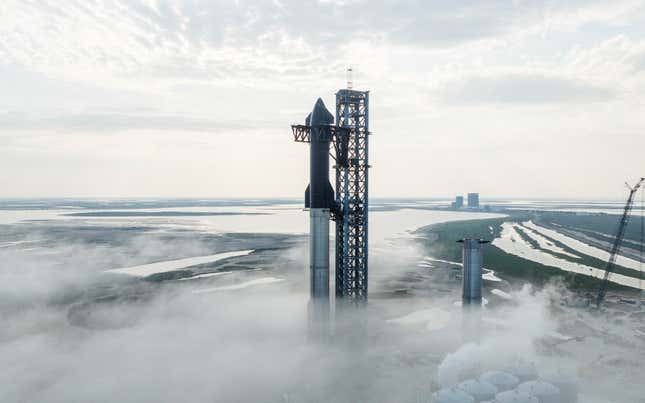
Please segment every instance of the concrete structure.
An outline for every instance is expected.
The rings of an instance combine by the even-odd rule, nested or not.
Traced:
[[[462,301],[464,305],[481,305],[482,295],[482,262],[483,258],[482,249],[482,245],[489,242],[478,239],[464,239],[457,242],[463,243],[462,256],[463,271],[462,290]]]
[[[480,207],[479,200],[479,193],[468,193],[467,198],[468,207],[471,208],[478,208]]]
[[[464,199],[463,196],[456,196],[455,200],[456,201],[452,202],[451,207],[455,209],[459,209],[463,207],[464,203]]]

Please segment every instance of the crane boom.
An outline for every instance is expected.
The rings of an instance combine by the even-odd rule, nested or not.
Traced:
[[[645,178],[641,178],[633,188],[627,185],[630,190],[629,196],[625,205],[624,208],[623,214],[619,222],[618,230],[610,252],[610,256],[606,264],[604,277],[600,286],[596,300],[596,307],[599,308],[605,296],[608,280],[615,267],[615,263],[626,229],[629,218],[629,215],[633,206],[634,196],[645,180]]]

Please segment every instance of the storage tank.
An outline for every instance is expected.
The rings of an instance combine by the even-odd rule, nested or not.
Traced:
[[[505,371],[510,373],[518,378],[520,382],[525,382],[538,379],[538,372],[534,364],[524,360],[520,359],[515,359],[511,364],[504,368]]]
[[[475,403],[474,398],[462,390],[454,387],[440,390],[432,394],[432,403]]]
[[[559,388],[562,403],[578,403],[578,380],[576,376],[560,372],[555,373],[547,374],[542,377],[543,380]]]
[[[539,400],[535,397],[525,392],[521,392],[517,390],[513,390],[511,391],[507,391],[497,394],[495,398],[491,403],[539,403]]]
[[[549,383],[542,380],[537,380],[533,381],[530,381],[520,384],[517,389],[522,392],[528,393],[536,397],[540,403],[562,403],[561,399],[560,390],[555,386]]]
[[[463,243],[462,258],[463,272],[462,289],[462,301],[464,305],[481,305],[482,299],[482,263],[483,259],[482,250],[482,245],[489,242],[479,239],[475,239],[466,238],[457,242]]]
[[[482,374],[479,379],[485,382],[491,383],[501,392],[513,389],[520,383],[517,377],[507,372],[501,371],[489,371]]]
[[[464,391],[474,398],[474,402],[484,402],[489,401],[493,399],[497,393],[497,388],[491,383],[476,379],[471,379],[462,382],[456,387]]]
[[[463,346],[458,352],[448,355],[439,366],[437,370],[439,383],[442,388],[448,388],[456,385],[460,382],[472,378],[476,377],[482,372],[481,363],[478,358],[478,347],[474,344],[468,344]]]

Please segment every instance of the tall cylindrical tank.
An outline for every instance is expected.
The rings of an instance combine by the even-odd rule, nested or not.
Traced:
[[[510,390],[512,391],[507,391],[497,394],[495,398],[491,403],[539,403],[539,400],[535,397],[525,392],[521,392],[517,390]]]
[[[522,392],[528,393],[534,396],[538,399],[540,403],[563,403],[561,399],[560,393],[559,389],[555,386],[551,384],[541,380],[537,380],[533,381],[530,381],[520,384],[517,389]]]
[[[462,390],[455,387],[443,389],[433,393],[431,401],[433,403],[475,403],[474,398]]]
[[[543,380],[559,388],[561,399],[563,403],[578,403],[578,380],[576,376],[561,372],[554,372],[556,373],[547,374],[542,377]]]
[[[463,269],[462,294],[462,300],[464,305],[474,304],[481,305],[482,297],[482,245],[488,242],[478,239],[470,239],[469,238],[458,241],[463,243],[462,257]]]
[[[329,209],[317,208],[310,208],[310,295],[312,299],[329,299],[329,220],[330,214]]]
[[[456,386],[474,398],[475,402],[485,402],[489,401],[493,399],[497,393],[497,388],[492,384],[481,380],[475,379],[471,379],[462,382]]]
[[[329,291],[329,227],[330,211],[334,198],[334,193],[329,182],[329,145],[331,139],[329,125],[333,124],[334,117],[326,108],[320,97],[306,120],[306,125],[310,127],[310,182],[305,195],[305,207],[310,207],[310,313],[309,317],[311,333],[316,337],[326,337],[329,331],[329,318],[330,314]]]
[[[504,367],[504,371],[510,373],[518,378],[520,382],[525,382],[534,380],[538,379],[538,372],[533,363],[517,358],[511,362],[511,364]]]
[[[323,341],[329,336],[330,326],[329,273],[329,209],[313,208],[310,211],[310,268],[309,272],[310,280],[310,298],[308,306],[309,313],[308,317],[309,329],[309,333],[312,340]]]
[[[493,384],[500,392],[510,390],[515,388],[519,383],[519,379],[515,376],[509,373],[502,371],[489,371],[482,374],[479,379],[486,382]]]

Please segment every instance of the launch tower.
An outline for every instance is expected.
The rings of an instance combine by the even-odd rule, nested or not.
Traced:
[[[351,302],[358,303],[366,301],[368,288],[368,177],[369,161],[368,157],[369,129],[369,92],[349,89],[340,89],[336,94],[335,124],[326,120],[323,124],[314,121],[315,111],[325,107],[320,99],[304,125],[293,125],[292,129],[295,142],[310,143],[311,182],[305,193],[305,208],[323,207],[328,210],[328,218],[336,222],[335,269],[335,295],[338,302]],[[335,161],[335,193],[331,188],[327,189],[322,173],[325,164],[318,152],[323,149],[315,144],[321,141],[327,141],[333,145],[333,153],[329,153]],[[315,227],[312,220],[311,235],[311,242],[320,238],[322,223],[317,223]],[[312,298],[322,298],[315,290],[324,289],[317,279],[312,285]],[[315,248],[312,242],[311,257],[312,262],[325,260]],[[323,189],[324,196],[317,197],[316,188]],[[320,206],[314,206],[314,201],[318,198],[324,201]]]
[[[336,94],[336,127],[348,129],[347,158],[336,162],[336,200],[342,214],[336,221],[336,250],[335,254],[336,280],[336,298],[356,302],[366,301],[368,289],[368,178],[369,160],[368,156],[369,132],[369,92],[350,89],[341,89]]]

